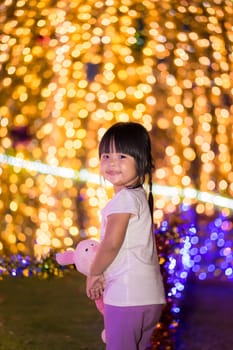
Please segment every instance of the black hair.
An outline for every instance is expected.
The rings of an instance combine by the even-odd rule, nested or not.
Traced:
[[[110,153],[114,145],[116,152],[131,155],[135,160],[139,177],[142,185],[144,183],[146,175],[148,176],[149,191],[149,195],[148,200],[152,217],[153,215],[153,205],[152,182],[152,175],[154,167],[153,162],[151,151],[151,143],[148,131],[141,124],[134,122],[118,122],[110,127],[105,133],[102,138],[99,145],[99,156],[100,158],[102,153]]]

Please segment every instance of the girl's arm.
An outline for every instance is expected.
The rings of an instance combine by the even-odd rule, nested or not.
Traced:
[[[105,236],[100,245],[98,249],[94,260],[90,268],[90,275],[94,276],[102,274],[106,269],[112,262],[118,253],[124,240],[128,224],[131,214],[129,213],[115,213],[108,216],[107,220],[106,231]]]
[[[90,268],[89,274],[87,278],[86,288],[87,296],[92,299],[98,299],[102,295],[104,287],[103,273],[106,269],[112,262],[118,253],[122,244],[124,240],[128,224],[131,214],[125,213],[120,213],[118,214],[112,214],[108,216],[105,236],[100,245],[98,249],[95,257]]]

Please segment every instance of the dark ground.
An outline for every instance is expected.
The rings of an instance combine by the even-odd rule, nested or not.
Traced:
[[[233,350],[233,282],[205,281],[192,280],[188,282],[181,307],[181,318],[180,325],[177,336],[177,341],[176,350]]]
[[[60,279],[41,280],[37,278],[4,278],[0,283],[0,350],[96,350],[105,349],[100,337],[103,326],[102,316],[97,312],[96,308],[86,296],[84,278],[81,274],[72,273]],[[187,282],[181,306],[180,323],[176,336],[177,342],[175,350],[233,350],[233,282],[207,281],[200,281],[196,279]]]

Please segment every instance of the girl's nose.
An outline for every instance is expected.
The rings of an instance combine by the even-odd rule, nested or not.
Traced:
[[[117,163],[117,159],[115,157],[111,157],[110,160],[110,162],[109,162],[111,166],[115,166]]]

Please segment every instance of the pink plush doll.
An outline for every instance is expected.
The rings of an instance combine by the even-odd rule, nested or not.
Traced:
[[[65,265],[74,264],[79,272],[87,276],[92,262],[96,252],[98,248],[99,242],[95,240],[91,239],[86,239],[79,242],[74,250],[68,250],[62,253],[56,253],[56,261],[61,265]],[[104,306],[102,298],[95,301],[96,306],[99,312],[103,315],[104,313]],[[103,330],[101,336],[104,343],[105,343],[105,330]]]

